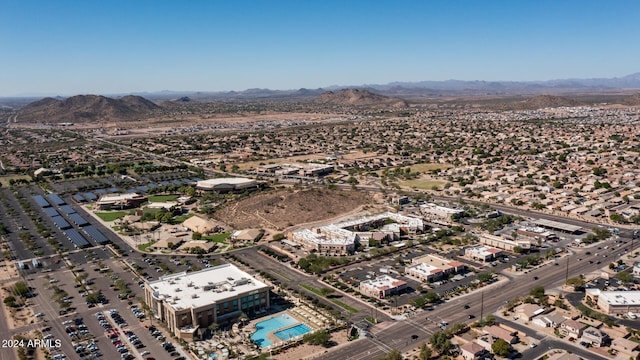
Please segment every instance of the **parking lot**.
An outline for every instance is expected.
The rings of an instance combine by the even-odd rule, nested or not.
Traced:
[[[73,267],[73,271],[67,268],[56,272],[35,274],[30,278],[33,285],[38,291],[34,308],[47,323],[43,336],[52,339],[62,339],[62,347],[53,351],[53,355],[64,354],[68,356],[73,353],[84,359],[110,358],[123,358],[128,353],[134,358],[145,352],[145,358],[150,357],[165,359],[171,354],[175,357],[183,356],[180,349],[168,352],[162,345],[167,335],[158,327],[153,334],[147,328],[156,323],[145,314],[137,300],[143,296],[143,289],[137,284],[140,280],[118,259],[109,259],[102,261],[93,260],[84,264],[79,264]],[[103,301],[95,305],[87,301],[87,294],[101,292],[104,296]],[[120,291],[117,285],[124,281],[131,293],[119,300]],[[65,295],[59,299],[61,304],[51,300],[57,293]],[[99,271],[100,263],[111,270],[105,273]],[[77,281],[76,276],[83,278],[82,282]],[[120,343],[116,344],[113,340],[117,338]]]

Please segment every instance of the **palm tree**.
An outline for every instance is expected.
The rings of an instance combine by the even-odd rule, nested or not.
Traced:
[[[215,334],[216,334],[218,329],[219,329],[219,324],[214,322],[215,323],[211,323],[208,327],[209,330]]]
[[[244,327],[246,321],[248,321],[248,317],[246,313],[245,312],[241,312],[240,317],[239,315],[239,320]]]

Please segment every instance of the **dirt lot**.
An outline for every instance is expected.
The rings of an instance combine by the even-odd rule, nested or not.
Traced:
[[[259,226],[280,231],[291,226],[336,217],[372,203],[370,196],[366,192],[320,189],[310,189],[298,190],[289,189],[285,190],[278,190],[254,195],[217,211],[212,217],[235,228],[249,228]]]

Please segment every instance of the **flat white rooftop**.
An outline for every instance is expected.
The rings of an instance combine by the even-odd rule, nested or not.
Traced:
[[[196,185],[203,188],[211,188],[222,185],[232,185],[237,187],[240,186],[251,186],[257,183],[256,180],[248,178],[232,177],[227,178],[216,178],[198,181]]]
[[[419,263],[406,268],[407,271],[413,271],[417,273],[422,274],[427,276],[442,272],[443,271],[439,268],[435,266],[424,263]]]
[[[121,201],[139,198],[142,196],[136,193],[125,193],[123,194],[109,194],[101,196],[99,200],[98,199],[98,203],[107,203]]]
[[[158,280],[147,284],[153,291],[154,298],[165,301],[170,306],[177,310],[189,308],[197,308],[219,302],[242,293],[247,293],[258,290],[270,289],[269,286],[257,280],[247,273],[230,264],[224,264],[195,272],[185,272],[163,276]]]
[[[383,275],[374,279],[362,281],[359,285],[375,289],[383,290],[392,289],[406,284],[406,282],[402,280],[399,280],[387,275]]]
[[[610,305],[616,306],[617,305],[640,305],[640,291],[600,291],[599,298],[606,302]]]
[[[433,203],[426,203],[428,204],[424,204],[420,205],[420,209],[426,211],[431,210],[443,213],[452,214],[457,214],[462,213],[465,211],[462,209],[457,209],[440,206]]]

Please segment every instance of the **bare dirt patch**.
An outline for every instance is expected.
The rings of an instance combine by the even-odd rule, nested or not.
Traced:
[[[370,196],[366,192],[322,189],[306,189],[300,190],[288,189],[286,190],[276,190],[257,194],[233,204],[229,204],[214,214],[214,218],[235,228],[250,228],[259,225],[265,228],[280,230],[298,224],[313,222],[338,216],[372,203]]]

